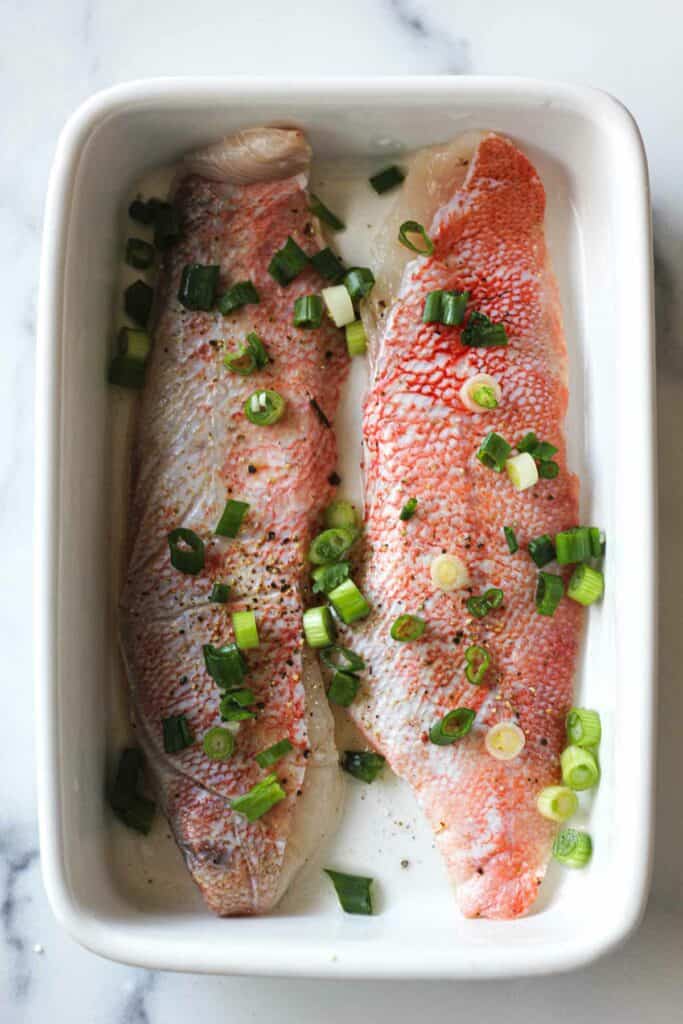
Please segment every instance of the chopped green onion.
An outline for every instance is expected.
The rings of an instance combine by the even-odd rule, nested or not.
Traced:
[[[230,757],[233,752],[235,744],[234,736],[230,730],[217,726],[210,729],[203,737],[203,748],[206,755],[212,760],[225,760]]]
[[[147,326],[152,307],[154,295],[153,289],[142,280],[137,280],[124,291],[124,311],[132,320],[143,328]]]
[[[381,194],[401,184],[405,178],[405,174],[399,166],[395,165],[391,165],[375,174],[369,178],[369,182],[376,193]]]
[[[599,769],[597,761],[592,752],[576,745],[570,745],[561,753],[560,760],[563,783],[574,790],[585,790],[596,786],[599,780]]]
[[[557,453],[558,448],[550,443],[539,440],[534,432],[528,432],[516,445],[518,452],[531,455],[538,464],[538,476],[548,479],[555,478],[559,472],[559,465],[552,460],[552,456]]]
[[[250,610],[232,612],[232,622],[236,644],[240,650],[256,649],[259,645],[259,635],[254,612]]]
[[[409,521],[414,515],[418,506],[418,499],[415,497],[411,497],[403,506],[399,514],[399,519],[402,521]]]
[[[163,736],[163,745],[166,753],[176,753],[190,746],[195,742],[185,716],[181,714],[177,716],[170,716],[162,720]]]
[[[601,722],[599,713],[594,710],[572,707],[567,715],[566,722],[567,737],[571,744],[581,747],[596,747],[601,741]]]
[[[517,491],[523,491],[533,486],[538,482],[539,474],[539,470],[536,463],[533,458],[529,453],[521,453],[507,459],[505,465],[506,472],[511,482]]]
[[[580,564],[574,571],[569,581],[567,589],[567,596],[573,600],[585,606],[589,606],[602,597],[604,592],[604,577],[602,572],[585,564]]]
[[[222,721],[234,722],[232,723],[257,718],[255,713],[237,705],[232,699],[233,695],[229,693],[222,698],[219,705],[220,714]]]
[[[224,359],[224,364],[230,371],[243,376],[249,376],[258,369],[265,367],[270,360],[266,349],[260,337],[255,332],[249,332],[246,337],[246,343],[241,345],[237,351],[227,353]]]
[[[230,592],[230,588],[228,584],[218,582],[214,582],[209,599],[210,602],[217,603],[227,603]]]
[[[571,868],[583,868],[589,861],[592,855],[592,841],[589,834],[572,828],[560,830],[555,840],[552,849],[553,856],[559,863]]]
[[[329,593],[328,597],[335,610],[344,623],[348,625],[367,616],[372,609],[360,590],[350,578],[341,584]]]
[[[559,564],[564,565],[581,562],[592,557],[592,548],[589,527],[576,527],[559,533],[555,536],[555,544],[557,552],[557,560]]]
[[[424,305],[422,319],[424,323],[434,323],[441,322],[442,310],[442,299],[444,294],[443,290],[435,290],[427,294]]]
[[[135,198],[128,207],[128,214],[130,218],[145,225],[149,225],[153,223],[154,216],[154,212],[149,203],[144,201],[139,198]]]
[[[596,559],[603,556],[605,549],[605,539],[599,528],[595,527],[589,527],[589,534],[591,549],[591,556]]]
[[[494,759],[504,761],[512,760],[519,756],[526,743],[526,737],[522,729],[514,721],[500,721],[487,730],[485,737],[485,749]]]
[[[536,610],[543,615],[552,617],[564,593],[564,587],[562,577],[558,575],[541,571],[538,573],[535,597]]]
[[[536,538],[531,539],[528,544],[528,550],[532,559],[539,569],[543,567],[547,564],[555,559],[556,554],[552,539],[547,533]]]
[[[357,694],[360,685],[360,681],[357,676],[349,672],[339,670],[335,670],[328,692],[328,698],[330,702],[336,705],[344,707],[350,706]]]
[[[227,699],[233,704],[241,708],[246,708],[252,705],[256,702],[256,696],[253,690],[245,687],[240,689],[231,689],[225,694],[223,699]]]
[[[486,435],[479,448],[476,454],[477,459],[486,467],[500,473],[505,466],[511,451],[511,447],[502,436],[493,431]]]
[[[307,265],[309,261],[308,256],[290,236],[283,247],[275,252],[268,266],[268,272],[281,286],[286,286],[298,276]]]
[[[294,749],[292,744],[289,739],[284,738],[257,754],[255,759],[259,766],[264,770],[270,767],[283,757]]]
[[[533,457],[539,461],[544,462],[551,460],[558,451],[558,447],[544,441],[538,441],[535,446],[532,452]]]
[[[214,265],[189,264],[183,268],[178,295],[178,300],[186,309],[191,310],[210,311],[213,305],[221,267]]]
[[[325,565],[339,561],[353,545],[357,534],[346,528],[334,527],[323,531],[314,538],[309,547],[308,558],[314,565]]]
[[[336,645],[326,649],[321,652],[321,659],[326,666],[333,670],[341,669],[353,673],[365,670],[365,663],[363,659],[352,650]],[[337,657],[342,658],[341,662],[337,661]]]
[[[459,326],[463,321],[467,304],[469,297],[469,292],[449,291],[442,292],[441,307],[441,323],[448,326]]]
[[[342,284],[329,287],[322,290],[322,296],[330,316],[336,327],[343,327],[355,321],[356,316],[351,298],[346,286]]]
[[[154,802],[140,795],[137,791],[144,761],[142,753],[137,748],[127,748],[121,754],[114,783],[108,794],[109,802],[117,817],[127,826],[143,834],[149,834],[156,809]]]
[[[323,313],[323,303],[321,297],[316,294],[312,294],[299,297],[295,300],[293,326],[311,328],[317,328],[321,325]]]
[[[427,234],[423,225],[417,221],[411,220],[407,220],[401,224],[399,229],[398,240],[403,246],[420,255],[431,256],[434,251],[434,244]],[[410,240],[409,235],[419,235],[421,239],[421,246],[416,244]]]
[[[148,333],[145,330],[126,327],[122,327],[118,335],[118,346],[119,356],[124,357],[128,360],[137,362],[141,364],[145,363],[151,350],[151,340]]]
[[[347,273],[344,279],[344,284],[353,302],[358,302],[367,296],[375,285],[375,278],[371,269],[366,267],[353,267]]]
[[[245,662],[243,656],[236,644],[232,643],[219,647],[206,643],[202,648],[207,672],[214,680],[221,689],[239,690],[243,683],[245,676]]]
[[[430,741],[437,745],[448,745],[463,737],[470,732],[475,718],[475,712],[469,708],[461,707],[449,711],[439,722],[432,726],[429,732]]]
[[[336,231],[340,231],[345,229],[345,225],[343,221],[327,207],[317,195],[310,193],[309,210],[323,222]]]
[[[345,913],[360,915],[373,915],[371,892],[372,878],[341,873],[330,869],[323,869],[333,883],[341,908]]]
[[[129,237],[126,244],[125,257],[126,263],[136,269],[144,270],[150,268],[154,261],[154,247],[149,243],[141,239],[134,237]]]
[[[152,824],[156,809],[155,803],[147,798],[138,794],[133,794],[125,808],[115,810],[116,816],[128,827],[147,836],[151,830]]]
[[[574,791],[567,787],[555,785],[547,787],[540,792],[537,799],[537,807],[542,816],[550,820],[561,823],[569,819],[578,810],[578,799]]]
[[[479,384],[471,389],[471,397],[473,402],[480,407],[486,409],[494,409],[498,407],[498,400],[495,389],[489,385],[485,384]]]
[[[251,823],[261,817],[276,804],[285,798],[286,794],[279,782],[275,774],[270,774],[256,784],[246,793],[230,801],[232,809],[244,815]]]
[[[325,509],[324,516],[324,523],[327,528],[337,528],[346,529],[352,531],[357,531],[359,527],[359,515],[354,505],[350,502],[344,499],[336,499]]]
[[[362,320],[357,320],[345,326],[345,334],[348,354],[352,357],[365,354],[367,350],[367,338],[364,326]]]
[[[260,301],[260,297],[255,287],[250,280],[234,283],[218,300],[218,308],[221,314],[226,315],[248,304],[258,304]]]
[[[203,569],[205,561],[205,547],[203,541],[194,531],[184,528],[176,528],[167,535],[170,551],[170,559],[173,567],[184,573],[195,575]]]
[[[346,750],[342,756],[341,765],[344,770],[356,778],[367,783],[372,783],[382,770],[386,762],[383,756],[374,752],[360,751],[352,751]]]
[[[461,334],[462,344],[469,347],[495,347],[508,345],[508,337],[503,323],[495,323],[487,316],[477,311],[473,311],[470,315],[468,322]]]
[[[471,615],[477,618],[483,618],[489,611],[494,610],[501,606],[504,598],[504,592],[499,588],[489,588],[478,596],[473,596],[467,599],[466,606]]]
[[[125,388],[139,390],[143,388],[145,383],[146,367],[145,363],[133,358],[117,355],[112,360],[108,369],[108,382],[114,385]]]
[[[526,453],[533,454],[539,442],[535,432],[529,432],[522,437],[522,438],[516,445],[517,451],[521,453]]]
[[[485,647],[478,645],[471,645],[465,651],[465,663],[466,661],[465,673],[467,680],[473,685],[481,685],[486,674],[490,666],[490,654]]]
[[[181,236],[180,216],[176,208],[169,203],[153,199],[149,199],[148,204],[153,209],[154,235],[154,244],[157,249],[167,249],[178,241]]]
[[[327,594],[338,586],[349,577],[350,570],[350,566],[348,562],[340,562],[335,564],[319,566],[312,572],[313,581],[312,593],[323,593]]]
[[[214,531],[217,535],[233,538],[237,536],[245,515],[250,506],[249,503],[232,499],[228,499],[220,519]]]
[[[314,267],[321,276],[333,282],[338,282],[346,275],[346,269],[341,261],[330,247],[325,247],[311,257],[311,262]]]
[[[243,408],[245,415],[250,422],[258,426],[270,426],[279,421],[284,415],[286,407],[286,400],[279,392],[268,389],[254,391],[246,401]]]
[[[519,546],[514,529],[510,526],[505,525],[503,529],[509,552],[513,554],[517,552]]]
[[[325,606],[318,606],[305,611],[303,617],[303,627],[306,640],[309,646],[313,648],[322,648],[330,646],[334,640],[334,626],[329,607]]]
[[[254,332],[249,332],[246,337],[247,343],[254,354],[256,360],[256,364],[259,369],[263,368],[270,362],[270,358],[263,342],[259,335]]]
[[[393,640],[401,642],[407,642],[419,639],[424,633],[426,626],[425,620],[413,614],[401,614],[394,622],[391,627],[390,634]]]

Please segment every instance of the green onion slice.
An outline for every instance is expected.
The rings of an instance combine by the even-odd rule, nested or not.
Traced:
[[[203,748],[206,755],[212,760],[225,760],[230,757],[234,750],[235,742],[233,734],[229,730],[219,726],[211,728],[204,736],[203,741]]]
[[[165,753],[176,753],[190,746],[194,743],[194,738],[187,722],[185,715],[181,715],[175,716],[170,716],[162,720],[163,736],[163,742]]]
[[[391,627],[390,634],[393,640],[401,642],[407,642],[419,639],[424,633],[426,626],[425,620],[415,615],[406,613],[398,616]]]
[[[333,670],[341,669],[353,673],[365,670],[365,663],[362,657],[356,654],[353,650],[336,645],[321,652],[321,659],[326,666]]]
[[[357,320],[345,326],[345,335],[348,353],[351,357],[363,355],[367,352],[367,337],[362,320]]]
[[[189,264],[183,268],[178,295],[179,302],[187,309],[193,311],[210,311],[213,305],[221,267],[214,265]]]
[[[239,722],[256,718],[256,713],[238,705],[232,700],[232,694],[226,694],[221,700],[219,706],[220,714],[222,721],[235,722]]]
[[[511,453],[512,448],[502,436],[491,430],[484,438],[476,454],[477,459],[486,467],[500,473],[504,469],[506,461]]]
[[[342,280],[346,273],[346,269],[344,265],[330,247],[325,247],[310,258],[311,263],[320,275],[326,279],[336,283]]]
[[[382,770],[386,762],[383,756],[374,752],[360,751],[352,751],[346,750],[342,756],[341,765],[344,770],[356,778],[367,783],[372,783]]]
[[[338,706],[347,707],[351,705],[357,694],[360,685],[360,681],[357,676],[352,673],[338,669],[334,672],[327,695],[330,702]]]
[[[139,390],[143,388],[145,383],[146,369],[145,363],[133,358],[117,355],[112,360],[108,369],[108,380],[112,385],[129,389]]]
[[[295,327],[317,328],[321,325],[323,313],[323,305],[322,298],[316,294],[312,294],[298,297],[295,301],[294,308],[294,316],[293,321]]]
[[[324,516],[324,523],[327,528],[339,528],[354,532],[358,531],[360,519],[357,511],[354,505],[350,502],[344,499],[336,499],[325,509]]]
[[[236,644],[240,650],[245,650],[257,648],[260,642],[256,620],[254,612],[250,610],[236,611],[232,615],[232,622]]]
[[[281,286],[286,286],[300,274],[309,262],[308,256],[290,236],[283,247],[275,252],[268,266],[268,272]]]
[[[361,591],[351,579],[347,579],[341,584],[329,593],[329,599],[337,613],[344,623],[348,625],[370,614],[371,608]]]
[[[585,564],[580,564],[574,571],[570,579],[567,590],[567,596],[573,600],[585,606],[589,606],[602,597],[604,592],[604,577],[602,572]]]
[[[217,535],[233,538],[237,536],[245,515],[249,508],[249,503],[232,499],[228,499],[220,519],[214,531]]]
[[[179,212],[172,204],[151,198],[148,202],[148,206],[152,209],[152,218],[154,225],[154,244],[157,249],[167,249],[178,241],[182,235]]]
[[[414,515],[418,506],[418,499],[415,497],[411,497],[403,506],[399,514],[399,519],[402,521],[409,521]]]
[[[517,552],[519,547],[515,532],[512,526],[505,525],[503,528],[505,538],[510,554],[513,554]]]
[[[459,326],[463,321],[469,296],[469,292],[449,291],[443,291],[441,301],[441,323],[448,326]]]
[[[183,573],[195,575],[203,569],[205,562],[205,547],[203,541],[194,531],[184,528],[177,528],[168,534],[171,564],[177,569]]]
[[[356,538],[356,533],[347,528],[335,527],[323,531],[314,538],[309,547],[308,558],[315,565],[331,564],[340,560],[352,546]]]
[[[372,915],[373,911],[371,894],[372,878],[347,874],[328,869],[323,869],[333,884],[343,911],[350,914],[365,915]]]
[[[322,221],[335,231],[340,231],[345,229],[345,225],[343,221],[327,207],[317,195],[311,193],[309,207],[310,211]]]
[[[148,202],[144,201],[139,198],[135,198],[128,207],[128,214],[130,218],[145,225],[149,225],[153,223],[154,215],[153,209]]]
[[[375,285],[375,278],[371,269],[366,267],[352,267],[346,274],[344,280],[344,284],[353,302],[358,302],[367,296]]]
[[[121,754],[114,783],[108,793],[109,802],[117,817],[127,826],[143,834],[149,834],[156,809],[154,802],[140,795],[137,791],[144,762],[143,754],[136,748],[126,748]]]
[[[244,412],[248,420],[256,426],[269,426],[275,424],[283,417],[286,407],[286,399],[276,391],[268,389],[254,391],[244,403]]]
[[[557,552],[557,560],[559,564],[564,565],[582,562],[594,556],[589,527],[576,527],[559,533],[555,536],[555,544]]]
[[[604,535],[598,527],[589,527],[589,535],[591,546],[591,556],[596,559],[601,557],[604,555],[605,547],[605,540]]]
[[[434,244],[427,234],[423,225],[417,221],[411,220],[407,220],[401,224],[399,229],[398,240],[403,246],[420,255],[431,256],[434,251]],[[408,236],[410,235],[419,235],[421,239],[421,245],[416,245]]]
[[[215,603],[227,603],[228,599],[229,599],[230,589],[229,585],[221,582],[214,582],[209,598],[209,601]]]
[[[430,323],[441,322],[442,310],[442,301],[444,293],[443,290],[434,290],[427,295],[425,300],[422,319],[424,323]]]
[[[405,174],[399,166],[395,165],[391,165],[370,177],[369,181],[372,187],[378,194],[382,194],[387,191],[401,184],[405,178]]]
[[[236,644],[232,643],[219,647],[206,643],[202,648],[207,671],[220,688],[238,691],[243,684],[246,668],[244,658]]]
[[[124,309],[126,314],[137,324],[145,328],[148,323],[152,307],[154,295],[153,289],[142,280],[137,280],[124,290]]]
[[[599,713],[594,710],[572,707],[567,715],[566,722],[567,737],[570,743],[582,748],[595,747],[601,742],[601,722]]]
[[[261,817],[275,805],[286,797],[286,793],[280,784],[275,774],[270,774],[255,785],[246,793],[234,799],[230,803],[232,809],[243,815],[251,822],[255,821]]]
[[[131,361],[135,361],[144,364],[148,357],[151,350],[151,340],[149,335],[145,330],[127,327],[123,327],[119,332],[118,337],[118,349],[119,355]]]
[[[594,787],[599,781],[599,769],[597,761],[592,752],[576,745],[570,745],[561,753],[560,760],[563,783],[572,789],[581,791]]]
[[[572,828],[560,830],[555,840],[552,851],[554,859],[568,868],[584,868],[592,857],[592,841],[589,834]]]
[[[270,359],[266,349],[260,337],[255,332],[249,332],[246,337],[246,342],[240,346],[237,351],[227,353],[224,359],[224,364],[230,371],[243,376],[247,376],[266,366]]]
[[[271,767],[283,757],[294,749],[292,744],[289,739],[284,738],[257,754],[255,759],[259,766],[264,770]]]
[[[501,606],[504,598],[504,592],[499,588],[489,588],[480,595],[468,598],[466,602],[466,606],[471,615],[477,618],[483,618],[489,611],[494,610]]]
[[[334,626],[329,607],[325,606],[318,606],[305,611],[303,618],[303,627],[306,640],[309,646],[313,648],[322,648],[330,646],[334,640]]]
[[[461,337],[462,344],[469,347],[496,347],[508,345],[508,338],[504,324],[491,321],[489,317],[477,311],[473,311],[470,315],[467,324],[462,332]]]
[[[144,270],[152,266],[154,259],[154,249],[152,245],[142,239],[134,237],[129,237],[126,243],[125,258],[126,263],[136,269]]]
[[[150,833],[156,809],[155,803],[147,798],[138,794],[133,794],[124,808],[114,808],[115,815],[128,827],[146,836]]]
[[[562,578],[558,575],[541,571],[538,573],[535,600],[536,608],[539,613],[546,616],[553,616],[557,607],[559,604],[564,592],[564,587]]]
[[[561,823],[569,819],[578,810],[578,799],[574,791],[565,786],[548,786],[540,792],[537,799],[537,807],[542,816],[550,820]]]
[[[531,558],[539,569],[555,559],[556,555],[555,547],[551,538],[547,533],[529,541],[528,546],[528,550]]]
[[[335,564],[320,566],[314,570],[312,574],[313,580],[313,585],[312,589],[313,593],[323,593],[327,594],[338,586],[348,578],[350,573],[350,566],[348,562],[339,562]]]
[[[234,311],[248,304],[258,304],[260,301],[260,297],[255,287],[251,281],[247,281],[237,282],[218,298],[218,309],[223,315],[227,315]]]
[[[431,727],[429,734],[430,741],[437,745],[448,745],[462,738],[470,732],[475,718],[475,712],[468,708],[460,707],[450,711],[437,723]]]
[[[480,645],[471,645],[465,651],[465,674],[468,681],[473,685],[481,685],[486,674],[490,666],[490,654],[486,648]]]

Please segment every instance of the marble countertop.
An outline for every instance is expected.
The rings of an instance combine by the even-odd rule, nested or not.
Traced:
[[[490,1021],[501,1012],[510,1023],[545,1021],[549,1011],[562,1019],[631,1022],[676,1020],[683,993],[683,920],[681,770],[683,632],[678,613],[683,550],[678,534],[683,492],[683,343],[683,177],[681,160],[683,8],[672,0],[653,0],[644,8],[614,0],[518,0],[462,0],[449,5],[430,0],[301,0],[294,6],[259,0],[242,5],[197,0],[193,2],[65,0],[58,4],[29,0],[4,7],[0,102],[4,142],[0,178],[4,341],[0,349],[0,526],[4,541],[0,634],[4,657],[3,780],[0,808],[0,1020],[7,1024],[53,1020],[79,1024],[175,1024],[190,1018],[244,1022],[277,1019],[284,1024],[333,1024],[355,1018],[401,1024],[424,1012]],[[603,87],[623,100],[639,121],[649,156],[653,191],[657,304],[661,539],[659,743],[655,871],[649,905],[642,927],[621,949],[580,972],[550,978],[491,983],[394,985],[322,982],[213,978],[155,973],[105,962],[76,946],[53,921],[40,880],[33,759],[32,656],[30,627],[34,332],[41,222],[48,170],[59,130],[68,114],[90,93],[117,82],[152,74],[287,74],[498,73],[553,77]]]

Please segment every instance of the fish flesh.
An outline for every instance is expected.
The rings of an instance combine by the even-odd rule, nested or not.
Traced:
[[[534,598],[538,570],[525,549],[530,539],[578,524],[578,480],[567,468],[564,421],[568,399],[567,360],[559,297],[544,238],[545,192],[530,160],[508,139],[487,132],[420,155],[407,180],[389,231],[380,237],[377,287],[364,317],[370,333],[371,380],[363,417],[366,547],[357,581],[375,611],[347,638],[369,666],[365,686],[349,711],[369,742],[386,757],[394,771],[410,784],[432,828],[464,915],[508,919],[524,914],[533,903],[546,870],[556,827],[535,809],[539,790],[559,780],[565,716],[569,709],[582,620],[582,608],[565,597],[551,618],[537,613]],[[493,472],[475,458],[488,431],[495,431],[514,444],[530,431],[557,448],[558,476],[519,493],[504,473]],[[508,347],[465,347],[461,328],[421,321],[426,295],[436,289],[470,291],[469,307],[505,324]],[[415,196],[435,249],[432,255],[406,258],[396,241],[398,223],[414,214]],[[465,380],[481,372],[495,377],[503,393],[498,408],[473,413],[458,396]],[[497,722],[513,722],[523,730],[526,745],[514,760],[498,761],[485,750],[484,735]],[[449,746],[430,743],[429,728],[457,706],[473,709],[477,716],[469,734]],[[435,588],[430,571],[433,560],[446,552],[465,564],[470,587],[447,592]],[[465,676],[465,650],[476,643],[490,651],[491,665],[483,685],[470,685]],[[391,623],[404,612],[423,617],[427,630],[418,642],[401,643],[390,639]],[[492,586],[504,590],[504,605],[480,619],[469,613],[465,601]],[[404,523],[398,515],[410,497],[419,499],[416,515]],[[503,526],[514,526],[520,551],[508,552]]]
[[[292,327],[295,298],[321,289],[322,280],[310,265],[286,288],[267,272],[272,255],[291,237],[310,255],[323,245],[306,193],[311,150],[303,133],[296,129],[260,128],[245,130],[187,158],[176,175],[173,200],[182,224],[182,238],[164,257],[155,300],[153,347],[136,428],[131,475],[128,563],[120,605],[122,643],[138,737],[145,750],[166,815],[192,875],[209,907],[219,915],[262,913],[276,905],[296,872],[333,826],[341,795],[333,726],[317,662],[303,647],[302,617],[307,586],[306,553],[316,518],[331,497],[336,454],[333,420],[348,361],[342,333],[328,321],[315,331]],[[254,610],[261,643],[247,653],[247,686],[255,693],[255,718],[240,722],[232,757],[211,761],[202,748],[202,735],[220,723],[219,690],[205,668],[202,645],[232,642],[231,612]],[[226,315],[185,309],[177,298],[183,267],[192,264],[220,266],[219,294],[236,282],[252,281],[261,300]],[[254,755],[286,737],[294,748],[273,767],[287,796],[254,822],[229,805],[265,776]],[[172,568],[167,535],[179,526],[194,531],[205,543],[205,567],[195,576]],[[271,361],[251,377],[232,374],[223,364],[226,352],[238,349],[250,331],[258,334]],[[279,392],[287,401],[285,417],[271,426],[256,426],[242,410],[252,391],[265,388]],[[165,753],[162,720],[184,714],[195,742],[176,753]],[[227,499],[244,501],[250,506],[236,539],[214,534]],[[231,586],[227,604],[209,600],[214,581]]]

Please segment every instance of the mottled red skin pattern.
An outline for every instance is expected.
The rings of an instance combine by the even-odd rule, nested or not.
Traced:
[[[272,255],[290,235],[309,253],[319,250],[302,177],[230,188],[192,175],[181,182],[175,198],[183,222],[183,239],[167,256],[160,276],[154,344],[136,437],[130,510],[131,551],[122,605],[124,646],[137,721],[159,784],[167,815],[194,877],[210,907],[220,914],[260,912],[273,906],[295,805],[303,787],[309,748],[302,676],[302,613],[307,574],[305,554],[318,512],[333,495],[328,479],[337,461],[334,435],[309,404],[313,397],[332,421],[347,363],[343,335],[329,323],[314,331],[291,327],[295,297],[321,289],[323,282],[309,268],[288,287],[280,287],[266,271]],[[211,761],[202,751],[201,736],[219,723],[219,691],[203,665],[202,644],[231,642],[230,612],[247,608],[255,609],[262,646],[248,653],[248,686],[258,694],[258,717],[241,725],[234,754],[228,761]],[[185,310],[176,299],[182,268],[188,263],[220,264],[220,293],[237,281],[252,280],[262,300],[228,316]],[[253,825],[229,808],[228,800],[243,793],[265,775],[253,755],[286,736],[295,747],[275,768],[288,797]],[[166,535],[178,526],[190,527],[206,541],[206,567],[197,575],[185,575],[171,566]],[[251,329],[260,335],[273,361],[263,370],[249,377],[236,376],[223,367],[224,352],[237,347]],[[255,427],[244,416],[243,404],[254,389],[277,389],[287,400],[286,417],[271,427]],[[197,742],[180,753],[168,756],[163,751],[162,718],[184,713]],[[252,506],[236,540],[213,535],[228,497],[247,501]],[[231,584],[228,604],[208,603],[214,580]]]
[[[559,780],[559,755],[564,743],[564,717],[570,706],[582,615],[580,607],[565,597],[553,618],[539,616],[534,603],[537,569],[526,550],[530,538],[577,525],[579,484],[567,467],[563,424],[567,405],[566,356],[557,290],[549,265],[543,231],[545,196],[541,182],[529,160],[506,139],[490,135],[480,143],[462,190],[437,215],[431,230],[436,252],[412,263],[373,357],[374,374],[364,413],[367,542],[365,568],[358,579],[375,612],[353,635],[354,646],[367,657],[369,672],[363,698],[352,709],[353,717],[398,773],[410,782],[435,832],[465,915],[510,919],[526,912],[536,897],[549,856],[555,828],[535,810],[538,790]],[[496,430],[513,444],[529,430],[558,447],[559,476],[518,494],[506,476],[483,467],[474,456],[487,431]],[[504,322],[511,343],[506,348],[465,348],[460,341],[461,328],[422,324],[424,297],[435,288],[470,290],[470,307]],[[466,409],[457,395],[463,380],[479,371],[499,379],[503,400],[496,411],[475,414]],[[518,722],[526,736],[526,747],[514,762],[497,762],[484,749],[484,732],[500,719]],[[449,710],[461,705],[478,711],[474,728],[466,738],[448,747],[429,743],[427,730]],[[434,589],[429,570],[432,559],[442,551],[457,555],[468,565],[472,588],[445,594]],[[469,685],[464,675],[464,650],[473,643],[485,645],[493,656],[485,687]],[[403,611],[421,614],[428,626],[419,642],[400,644],[389,639],[391,623]],[[505,590],[504,606],[478,621],[467,612],[465,599],[493,585]],[[411,496],[419,498],[418,512],[407,524],[399,520],[400,507]],[[502,531],[506,524],[514,525],[521,550],[511,556]]]

